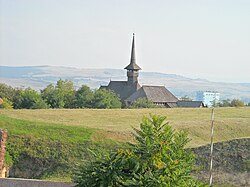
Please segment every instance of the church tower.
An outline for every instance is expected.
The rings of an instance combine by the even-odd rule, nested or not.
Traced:
[[[132,48],[131,53],[131,55],[130,64],[123,69],[127,69],[128,85],[136,85],[138,84],[138,80],[139,70],[141,70],[141,68],[136,64],[135,51],[135,36],[133,32]]]

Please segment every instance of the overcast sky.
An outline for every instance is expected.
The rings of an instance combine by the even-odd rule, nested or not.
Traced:
[[[51,65],[56,66],[68,66],[80,68],[111,68],[122,69],[129,63],[131,46],[132,33],[136,32],[136,52],[137,62],[143,71],[150,71],[177,74],[194,78],[204,78],[212,81],[235,82],[250,82],[250,0],[244,0],[115,0],[0,0],[0,65],[11,66]]]

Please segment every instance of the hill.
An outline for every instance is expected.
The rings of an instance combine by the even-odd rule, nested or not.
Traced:
[[[115,80],[126,80],[126,73],[124,70],[112,69],[80,69],[69,67],[38,66],[16,67],[0,66],[0,82],[8,84],[15,87],[31,87],[37,90],[41,89],[45,87],[50,83],[54,83],[61,78],[62,79],[67,79],[72,80],[77,87],[81,86],[83,84],[87,85],[94,89],[99,87],[101,85],[107,85],[110,79]],[[139,80],[142,85],[148,84],[151,85],[164,85],[172,92],[178,97],[188,96],[194,98],[196,93],[196,91],[207,90],[217,91],[221,93],[221,99],[232,99],[237,98],[242,100],[247,103],[250,102],[250,83],[234,83],[212,82],[207,80],[201,79],[193,79],[173,74],[166,74],[154,72],[140,72]]]

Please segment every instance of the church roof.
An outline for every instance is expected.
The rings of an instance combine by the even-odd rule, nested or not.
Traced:
[[[123,100],[127,98],[132,94],[136,91],[135,90],[133,86],[128,84],[128,82],[126,81],[110,81],[109,85],[105,88],[107,89],[112,90],[122,99],[120,100]],[[133,85],[136,86],[138,90],[140,87],[140,86],[138,83],[137,85]]]
[[[163,86],[142,86],[138,91],[134,93],[128,98],[125,100],[128,101],[133,102],[139,98],[146,98],[151,101],[154,102],[160,102],[164,103],[171,102],[176,103],[178,100],[172,93]]]
[[[141,68],[136,64],[135,51],[135,47],[134,36],[134,32],[133,34],[132,47],[131,51],[131,55],[130,64],[123,69],[132,70],[141,70]]]

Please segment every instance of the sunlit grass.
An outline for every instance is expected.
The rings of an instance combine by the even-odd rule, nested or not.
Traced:
[[[148,116],[150,113],[155,114],[164,115],[168,117],[167,119],[174,128],[179,130],[182,129],[188,130],[192,140],[188,145],[192,147],[203,145],[210,142],[211,110],[207,108],[197,109],[178,108],[174,109],[105,109],[65,109],[33,110],[1,110],[2,118],[6,116],[16,119],[29,120],[32,124],[23,125],[19,129],[19,131],[25,131],[31,128],[31,132],[35,134],[43,134],[53,130],[60,132],[58,136],[62,135],[65,133],[71,136],[73,139],[78,137],[82,133],[89,132],[88,136],[97,141],[108,139],[112,139],[118,141],[132,141],[131,131],[132,133],[132,127],[138,128],[141,120],[143,116]],[[243,108],[215,108],[215,133],[214,138],[216,142],[245,137],[250,137],[250,107]],[[10,124],[7,127],[6,124],[0,123],[0,127],[12,128]],[[40,131],[36,131],[38,125]],[[90,129],[96,129],[95,131]]]

